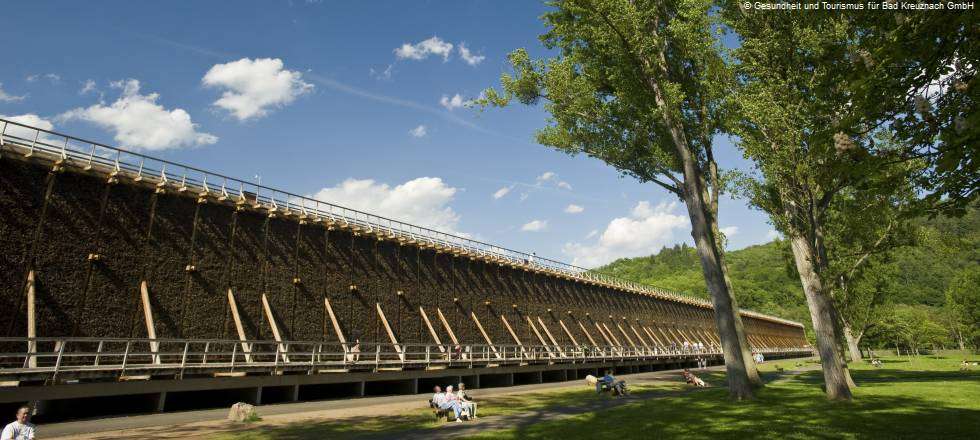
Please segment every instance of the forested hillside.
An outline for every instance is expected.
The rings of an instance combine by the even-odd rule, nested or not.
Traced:
[[[935,335],[936,342],[953,345],[957,342],[952,327],[947,293],[964,296],[960,301],[969,306],[970,302],[980,302],[979,286],[970,284],[980,275],[980,211],[973,209],[960,218],[921,219],[916,245],[895,249],[879,258],[877,263],[869,272],[888,275],[880,307],[894,309],[898,312],[918,311],[917,315],[928,317],[920,329],[940,326],[950,334]],[[800,283],[791,265],[791,256],[787,245],[781,240],[727,252],[726,258],[740,307],[796,320],[810,326],[810,320]],[[618,260],[597,270],[605,273],[707,299],[708,295],[695,248],[685,245],[679,245],[669,248],[665,247],[652,256]],[[980,319],[975,308],[967,310],[964,325],[976,343]],[[869,329],[869,337],[889,338],[894,336],[884,331],[887,323],[883,322],[878,328]],[[960,285],[960,293],[951,285]]]

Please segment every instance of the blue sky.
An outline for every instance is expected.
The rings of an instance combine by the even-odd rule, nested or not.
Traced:
[[[588,157],[571,157],[534,143],[533,132],[547,123],[547,115],[540,108],[518,107],[480,111],[454,105],[473,99],[507,70],[506,53],[522,46],[538,57],[548,54],[537,38],[545,30],[539,18],[546,7],[535,1],[338,2],[294,0],[274,2],[16,2],[5,5],[0,76],[0,114],[85,138],[121,146],[238,177],[260,180],[262,184],[458,233],[519,250],[590,266],[624,256],[647,255],[666,245],[691,241],[686,213],[677,199],[654,185],[619,177],[614,169]],[[731,249],[768,241],[772,233],[765,216],[739,201],[723,200],[720,223],[728,229]],[[724,139],[718,139],[722,166],[746,167],[740,153]]]

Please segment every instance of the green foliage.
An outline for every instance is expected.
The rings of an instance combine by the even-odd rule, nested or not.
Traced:
[[[785,271],[785,257],[782,250],[783,244],[778,241],[726,252],[726,260],[740,307],[808,323],[809,317],[798,278]],[[677,245],[671,248],[664,247],[658,254],[652,256],[618,260],[596,270],[604,273],[677,291],[687,295],[707,298],[706,288],[699,261],[695,249],[686,245]]]
[[[900,304],[922,307],[930,316],[931,321],[941,325],[950,334],[954,329],[942,310],[951,294],[959,304],[974,305],[971,312],[958,316],[975,316],[955,321],[980,330],[980,322],[975,315],[980,299],[980,283],[973,281],[980,264],[980,209],[973,208],[962,217],[919,218],[914,221],[919,237],[913,245],[897,248],[885,259],[877,260],[850,288],[884,296],[879,300],[887,307],[866,317],[873,324],[880,321],[892,311],[890,305]],[[809,329],[810,320],[799,279],[792,264],[792,256],[783,240],[726,252],[726,258],[739,303],[742,308],[784,317],[804,323]],[[678,291],[691,296],[706,297],[705,286],[696,253],[692,247],[677,245],[651,256],[618,260],[596,271]],[[884,339],[879,331],[876,335],[872,325],[868,342],[874,346],[894,345],[894,340]],[[856,295],[857,300],[842,307],[861,307],[868,296]],[[972,344],[980,347],[975,335]],[[863,323],[856,321],[855,328]]]
[[[960,271],[949,284],[945,295],[947,311],[955,338],[962,338],[964,342],[974,346],[980,346],[980,266],[974,265]]]
[[[980,11],[973,9],[941,14],[895,13],[866,12],[846,15],[856,30],[849,35],[852,45],[849,54],[853,68],[841,86],[849,91],[853,112],[847,117],[858,125],[871,127],[886,125],[902,143],[901,156],[908,158],[919,158],[928,164],[915,179],[931,209],[961,214],[980,193],[980,115],[977,111],[980,104],[980,79],[976,76],[980,65],[980,41],[976,37],[980,31]]]

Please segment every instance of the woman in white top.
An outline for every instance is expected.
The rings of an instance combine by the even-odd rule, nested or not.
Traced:
[[[477,404],[473,401],[470,398],[466,393],[464,383],[458,383],[459,390],[455,393],[460,402],[463,407],[467,409],[469,413],[472,418],[477,418],[476,412],[477,408]]]

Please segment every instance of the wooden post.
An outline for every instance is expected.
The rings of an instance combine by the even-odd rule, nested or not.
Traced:
[[[380,303],[376,303],[376,309],[380,319],[395,349],[398,353],[400,359],[403,363],[405,359],[405,354],[404,352],[398,343],[396,338],[382,309],[380,306]]]
[[[287,347],[282,343],[282,339],[278,327],[267,298],[267,294],[263,293],[261,299],[264,311],[268,322],[269,322],[274,338],[277,342],[284,361],[289,362],[287,351]]]
[[[478,329],[488,345],[489,345],[495,356],[499,359],[501,356],[481,324],[474,312],[471,311],[470,315]]]
[[[230,287],[227,291],[229,306],[236,329],[246,361],[246,362],[251,363],[251,346],[246,341],[247,339],[241,319],[240,314],[234,294]]]
[[[438,347],[441,352],[445,352],[446,350],[441,341],[438,335],[434,329],[429,318],[423,308],[420,305],[419,310],[422,318],[424,322],[434,341]]]
[[[555,347],[561,357],[566,357],[566,355],[550,332],[546,325],[540,317],[536,317],[538,321],[548,338]]]
[[[456,337],[453,331],[445,317],[440,308],[437,308],[437,315],[447,331],[448,334],[454,345],[459,345],[458,339]]]
[[[36,327],[36,300],[35,275],[34,270],[30,270],[28,274],[26,286],[27,310],[27,338],[37,338]],[[36,357],[37,349],[37,342],[31,339],[28,343],[28,368],[37,368],[37,361]]]
[[[146,280],[142,280],[140,286],[140,292],[148,338],[150,339],[150,349],[153,354],[153,362],[159,364],[160,360],[158,353],[159,346],[156,335],[153,314],[148,289],[148,284]]]

